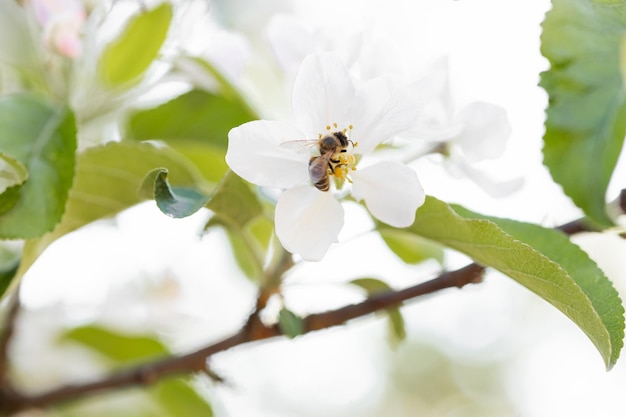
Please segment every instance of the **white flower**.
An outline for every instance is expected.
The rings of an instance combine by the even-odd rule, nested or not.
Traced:
[[[81,31],[86,20],[87,15],[83,4],[76,0],[32,0],[32,4],[37,19],[43,29],[43,36],[44,42],[48,48],[62,55],[72,58],[77,57],[81,52]]]
[[[491,195],[498,197],[509,194],[521,186],[522,182],[521,178],[505,181],[495,180],[476,168],[474,164],[487,160],[501,157],[506,149],[507,142],[512,132],[505,109],[495,104],[483,102],[473,102],[457,112],[454,107],[449,82],[448,61],[444,59],[435,64],[430,73],[410,86],[411,91],[419,92],[421,115],[414,126],[401,135],[406,138],[411,138],[419,157],[424,153],[424,140],[429,141],[444,158],[443,163],[448,172],[455,176],[469,178]],[[415,156],[412,152],[405,150],[405,162]],[[415,143],[415,139],[419,139],[421,143]]]
[[[325,25],[317,28],[309,22],[304,22],[293,15],[279,14],[272,18],[267,29],[267,37],[278,62],[288,75],[295,74],[299,68],[303,58],[312,53],[332,52],[339,54],[342,60],[353,74],[358,74],[360,79],[368,79],[383,75],[398,77],[404,80],[406,70],[402,52],[394,41],[384,36],[373,35],[371,30],[359,30],[355,24],[339,28],[334,25]]]
[[[344,224],[343,209],[335,195],[335,191],[350,192],[355,199],[364,201],[367,208],[374,217],[395,227],[406,227],[413,223],[416,209],[424,202],[425,194],[414,171],[398,162],[385,161],[363,167],[359,166],[363,155],[370,153],[378,144],[411,126],[417,116],[417,107],[409,98],[397,90],[387,78],[377,78],[358,84],[349,74],[338,55],[324,53],[311,55],[304,59],[294,86],[292,103],[295,125],[276,121],[253,121],[230,130],[226,160],[233,171],[245,179],[258,185],[287,189],[279,196],[275,213],[276,233],[284,247],[291,252],[299,254],[306,260],[320,260],[337,237]],[[316,161],[321,155],[302,152],[289,145],[308,142],[293,142],[301,139],[316,144],[312,149],[319,150],[316,139],[332,134],[343,136],[347,142],[346,148],[338,147],[330,156],[327,173],[330,183],[330,191],[322,191],[314,186],[309,168],[310,160]]]

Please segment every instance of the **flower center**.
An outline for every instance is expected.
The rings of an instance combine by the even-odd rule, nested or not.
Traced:
[[[357,158],[353,152],[358,143],[349,139],[353,126],[350,125],[346,128],[330,133],[330,135],[336,139],[333,155],[330,158],[327,171],[328,175],[336,177],[338,180],[352,182],[348,174],[352,171],[356,170]],[[334,123],[332,127],[330,125],[326,126],[327,133],[334,129],[338,129],[337,123]],[[324,140],[326,136],[320,135],[320,140]]]

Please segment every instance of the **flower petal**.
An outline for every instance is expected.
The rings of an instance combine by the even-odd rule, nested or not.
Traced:
[[[462,132],[463,125],[453,123],[454,109],[450,87],[448,61],[445,57],[435,63],[426,75],[411,84],[407,88],[408,93],[417,98],[421,113],[415,125],[404,135],[406,138],[423,139],[431,141],[446,141]]]
[[[348,71],[339,56],[331,53],[321,53],[307,56],[303,61],[295,81],[292,100],[292,108],[296,123],[310,138],[317,138],[318,134],[325,133],[325,127],[337,123],[340,129],[346,128],[351,121],[346,118],[347,110],[354,99],[355,89]]]
[[[267,34],[270,44],[279,63],[289,74],[296,74],[302,61],[306,55],[316,50],[316,39],[313,32],[307,29],[303,22],[299,21],[295,16],[286,14],[280,14],[273,17],[268,26],[267,30]]]
[[[288,190],[281,195],[277,203],[275,211],[275,218],[276,234],[287,251],[301,255],[306,261],[318,261],[322,259],[331,244],[338,241],[337,237],[344,224],[344,209],[330,192],[322,192],[310,186],[299,186]]]
[[[383,161],[374,165],[352,172],[350,177],[353,179],[352,194],[357,200],[364,200],[368,210],[378,219],[394,227],[407,227],[413,223],[417,208],[425,202],[425,194],[415,172],[405,165],[391,161]]]
[[[524,185],[524,179],[519,177],[505,180],[491,176],[487,173],[479,170],[467,162],[462,155],[455,155],[452,159],[445,158],[443,165],[450,174],[458,178],[467,178],[471,180],[475,183],[491,196],[497,198],[505,197],[519,190]]]
[[[226,162],[234,172],[246,180],[261,186],[268,186],[280,188],[288,188],[309,182],[308,165],[309,154],[305,153],[299,153],[289,148],[280,146],[282,142],[304,139],[304,135],[294,127],[289,124],[275,121],[264,121],[260,120],[246,123],[230,130],[229,135],[228,147],[226,155]]]
[[[463,131],[453,140],[461,149],[469,161],[477,161],[496,158],[502,155],[506,148],[506,143],[511,134],[511,127],[507,117],[506,111],[501,107],[493,104],[481,102],[474,102],[462,110],[455,118],[456,121],[464,126]]]
[[[418,101],[395,86],[389,78],[382,77],[369,80],[361,85],[357,92],[355,99],[349,111],[350,122],[354,127],[351,133],[352,140],[360,143],[356,151],[361,154],[366,154],[372,151],[377,145],[393,136],[402,132],[414,125],[419,115],[420,109]]]
[[[403,52],[397,43],[385,36],[375,36],[369,31],[360,32],[360,42],[357,61],[360,78],[364,80],[386,75],[399,79],[404,79],[406,76],[406,65]]]

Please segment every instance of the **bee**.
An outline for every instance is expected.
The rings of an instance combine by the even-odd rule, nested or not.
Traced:
[[[310,158],[308,168],[309,172],[309,176],[314,186],[321,191],[328,191],[330,188],[330,175],[337,175],[343,178],[341,169],[347,162],[347,158],[339,157],[340,153],[345,153],[350,143],[354,145],[343,131],[338,131],[330,133],[315,140],[299,140],[286,142],[282,145],[290,146],[295,145],[301,148],[307,148],[313,146],[317,146],[319,154]]]
[[[334,174],[336,166],[342,163],[341,159],[335,159],[337,152],[345,152],[350,142],[345,133],[338,131],[320,138],[318,144],[320,156],[313,156],[309,161],[309,175],[315,187],[321,191],[328,191],[330,187],[330,174]]]

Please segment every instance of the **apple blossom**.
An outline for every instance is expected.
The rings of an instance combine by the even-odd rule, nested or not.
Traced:
[[[448,62],[445,58],[436,63],[428,74],[407,87],[418,95],[422,112],[415,124],[401,135],[405,140],[399,140],[396,144],[402,143],[402,160],[407,162],[425,154],[433,149],[444,157],[443,164],[449,173],[455,176],[469,178],[491,195],[498,197],[509,194],[521,186],[522,182],[520,178],[504,181],[494,180],[475,167],[476,163],[500,157],[505,152],[507,142],[512,132],[505,109],[495,104],[477,101],[469,104],[457,112],[454,107],[450,88]]]
[[[34,10],[37,20],[43,29],[43,39],[46,46],[51,50],[73,59],[81,53],[81,44],[80,33],[87,17],[85,9],[82,3],[77,0],[31,0],[32,6]]]
[[[303,61],[293,87],[292,106],[295,123],[259,120],[246,123],[230,131],[226,160],[232,170],[245,179],[257,185],[285,189],[278,199],[275,212],[276,233],[284,247],[291,252],[299,254],[306,260],[321,260],[332,243],[336,242],[344,222],[344,211],[337,198],[350,193],[355,200],[363,200],[370,213],[379,220],[396,227],[406,227],[413,223],[416,209],[424,202],[425,195],[415,172],[399,162],[383,161],[367,165],[367,157],[379,144],[410,127],[418,115],[415,103],[388,79],[381,77],[362,82],[352,78],[339,56],[329,53],[308,55]],[[318,143],[312,140],[343,133],[347,139],[349,146],[336,148],[329,160],[327,173],[331,184],[329,192],[315,188],[309,168],[310,163],[323,155],[295,149],[291,144]],[[312,146],[313,152],[319,151],[319,146]]]
[[[403,54],[396,43],[384,36],[375,35],[368,31],[360,30],[352,26],[339,28],[335,26],[310,27],[310,22],[304,22],[293,15],[285,14],[278,14],[272,18],[267,27],[267,37],[278,63],[289,76],[296,73],[304,57],[312,53],[332,52],[338,54],[349,69],[352,74],[358,74],[360,79],[368,79],[383,75],[406,78],[406,67]]]

